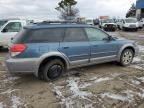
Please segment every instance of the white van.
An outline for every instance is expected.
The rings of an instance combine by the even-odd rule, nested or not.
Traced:
[[[94,25],[94,23],[93,19],[86,19],[86,24],[90,25]]]
[[[7,22],[3,24],[0,28],[0,46],[3,47],[8,47],[9,42],[10,44],[11,38],[13,38],[26,24],[27,26],[27,21],[25,20],[8,20]]]
[[[129,30],[133,30],[137,31],[139,27],[139,24],[136,18],[125,18],[127,19],[123,19],[120,23],[119,25],[120,29],[124,30],[122,31]]]

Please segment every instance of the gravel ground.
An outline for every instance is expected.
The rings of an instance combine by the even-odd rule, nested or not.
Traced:
[[[110,35],[116,36],[123,37],[137,41],[141,50],[139,56],[135,58],[131,66],[127,67],[122,67],[114,63],[110,63],[102,64],[75,69],[68,72],[62,77],[56,81],[50,82],[44,82],[39,80],[32,75],[12,75],[8,74],[5,70],[5,66],[3,62],[6,55],[7,55],[7,51],[5,50],[0,51],[0,104],[0,108],[144,108],[144,102],[143,104],[144,98],[144,31],[140,30],[142,31],[136,32],[120,32],[122,31],[114,32],[109,32]]]

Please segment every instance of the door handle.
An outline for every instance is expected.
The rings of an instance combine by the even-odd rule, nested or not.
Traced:
[[[63,49],[68,49],[70,47],[63,47]]]

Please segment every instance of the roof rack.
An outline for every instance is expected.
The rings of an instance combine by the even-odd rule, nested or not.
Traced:
[[[34,23],[35,24],[41,25],[48,24],[82,24],[84,23],[80,23],[75,21],[42,21],[44,22]]]

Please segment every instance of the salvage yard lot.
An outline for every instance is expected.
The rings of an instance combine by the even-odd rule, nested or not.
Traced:
[[[51,82],[44,82],[39,80],[32,75],[17,75],[13,76],[9,74],[5,71],[5,66],[3,62],[4,59],[7,54],[7,51],[1,51],[0,56],[1,65],[0,66],[0,108],[144,108],[144,102],[143,104],[144,98],[144,31],[134,32],[123,32],[116,32],[108,33],[115,36],[127,38],[132,40],[136,40],[140,45],[140,52],[139,57],[135,58],[132,65],[128,67],[122,67],[114,63],[110,63],[102,64],[76,69],[71,70],[65,74],[59,80]]]

